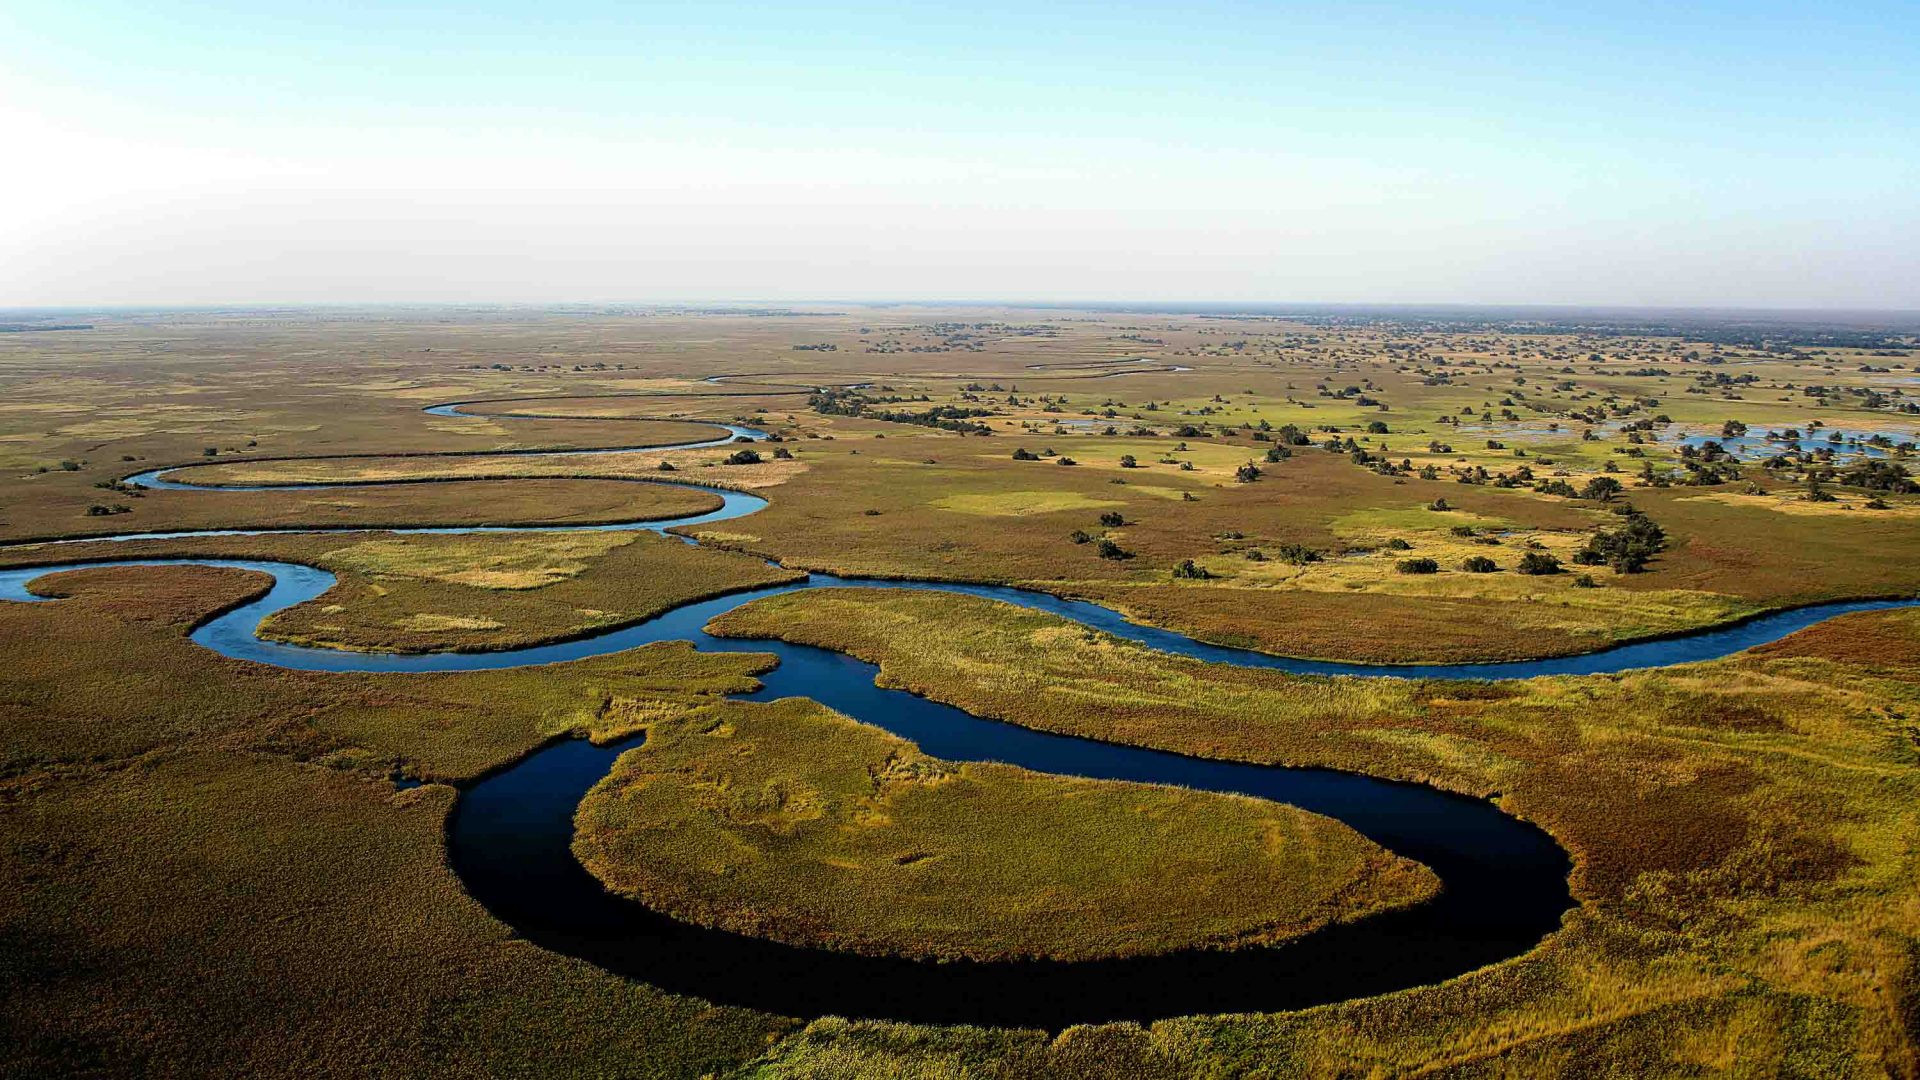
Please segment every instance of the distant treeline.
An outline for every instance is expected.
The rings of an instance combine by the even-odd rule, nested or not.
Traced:
[[[16,333],[45,331],[90,330],[95,328],[92,324],[37,324],[15,323],[0,323],[0,333]]]

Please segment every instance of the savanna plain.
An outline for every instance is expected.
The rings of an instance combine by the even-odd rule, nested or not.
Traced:
[[[1851,611],[1726,656],[1587,674],[1426,678],[1419,666],[1550,660],[1709,632],[1793,608],[1920,595],[1920,335],[1870,326],[1337,314],[1254,315],[880,306],[777,309],[410,309],[68,313],[0,336],[0,570],[47,566],[0,615],[0,1074],[43,1075],[865,1077],[1920,1076],[1920,607]],[[1118,1016],[1068,1025],[918,1024],[887,1015],[795,1015],[654,986],[527,940],[467,890],[448,851],[449,820],[472,785],[574,739],[628,747],[577,805],[570,850],[610,894],[687,924],[791,947],[929,965],[1093,963],[1296,947],[1316,935],[1418,910],[1447,892],[1445,876],[1324,813],[1242,795],[939,758],[902,736],[803,697],[750,696],[780,661],[753,641],[815,647],[876,666],[879,683],[1021,730],[1246,765],[1337,770],[1490,803],[1566,851],[1570,907],[1535,945],[1435,982],[1285,1011]],[[261,621],[260,638],[337,655],[505,654],[622,632],[695,602],[759,591],[700,627],[738,652],[668,640],[538,664],[433,672],[315,672],[222,655],[191,635],[273,585],[264,572],[205,560],[290,563],[331,573],[332,586]],[[1310,674],[1169,651],[1073,620],[1074,605],[1025,606],[949,583],[1094,604],[1137,626],[1263,656],[1381,666],[1361,674]]]

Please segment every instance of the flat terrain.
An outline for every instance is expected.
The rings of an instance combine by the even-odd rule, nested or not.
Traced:
[[[580,852],[612,885],[709,924],[885,955],[1109,955],[1203,945],[1246,948],[1424,894],[1426,871],[1293,807],[948,763],[801,701],[727,705],[771,660],[663,644],[566,664],[454,675],[321,675],[226,660],[186,640],[191,628],[264,589],[258,574],[175,567],[71,570],[35,586],[58,603],[0,605],[0,1075],[1288,1076],[1920,1075],[1920,614],[1849,615],[1724,661],[1603,676],[1478,683],[1303,678],[1173,658],[1001,603],[947,593],[824,589],[754,601],[713,629],[822,645],[879,663],[883,681],[1016,725],[1215,758],[1337,768],[1492,799],[1569,850],[1577,908],[1535,951],[1440,984],[1288,1014],[1189,1017],[1046,1032],[782,1017],[666,993],[521,941],[464,893],[446,861],[445,829],[459,786],[562,738],[650,734],[581,810]],[[760,313],[657,310],[105,313],[84,331],[0,337],[0,566],[182,556],[274,558],[333,571],[336,588],[264,625],[266,637],[357,650],[489,650],[578,637],[805,572],[1009,584],[1108,605],[1136,621],[1275,654],[1410,664],[1567,655],[1816,601],[1920,593],[1920,341],[1894,334],[890,307]],[[766,498],[757,514],[655,534],[556,529],[702,514],[721,498],[692,484]],[[320,485],[261,491],[137,490],[124,477],[172,465],[191,483]],[[51,545],[48,540],[213,528],[346,530]],[[725,435],[723,422],[771,434],[751,448],[646,449]],[[389,527],[541,525],[504,534],[393,534]]]
[[[1337,822],[1266,801],[1158,786],[1057,778],[992,763],[955,765],[927,757],[912,744],[797,698],[766,705],[740,704],[648,725],[646,743],[628,753],[580,806],[574,851],[613,890],[688,920],[805,945],[933,959],[1095,958],[1286,940],[1322,926],[1427,898],[1439,885],[1430,871],[1389,853]]]

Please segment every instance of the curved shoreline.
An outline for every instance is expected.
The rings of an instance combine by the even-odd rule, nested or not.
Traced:
[[[266,641],[256,634],[261,619],[326,592],[337,579],[327,570],[288,561],[183,557],[73,560],[0,570],[0,599],[40,601],[26,586],[64,568],[163,565],[223,566],[266,573],[272,585],[194,626],[190,640],[224,656],[300,670],[371,672],[467,671],[563,662],[663,641],[690,641],[703,651],[773,654],[779,662],[743,700],[802,695],[915,742],[928,754],[957,761],[996,760],[1058,775],[1177,784],[1280,801],[1333,817],[1441,875],[1442,893],[1427,903],[1326,928],[1282,946],[1184,952],[1119,960],[926,963],[801,948],[680,923],[607,892],[571,856],[572,817],[581,797],[638,738],[599,747],[577,738],[551,742],[468,785],[447,820],[450,861],[471,894],[528,940],[666,989],[797,1016],[843,1015],[1058,1028],[1074,1022],[1297,1008],[1435,982],[1530,951],[1571,907],[1568,855],[1547,834],[1483,800],[1352,773],[1206,759],[1046,732],[977,717],[919,695],[876,686],[877,667],[837,652],[786,642],[712,637],[703,628],[714,615],[768,595],[830,586],[963,592],[1050,613],[1177,656],[1306,674],[1475,680],[1625,670],[1658,653],[1667,664],[1726,655],[1844,612],[1910,605],[1919,601],[1852,601],[1760,614],[1742,623],[1565,658],[1458,665],[1381,665],[1298,660],[1207,643],[1128,621],[1112,608],[1008,586],[809,575],[805,580],[747,588],[682,604],[645,620],[557,641],[489,651],[422,653],[360,652]],[[600,526],[466,526],[383,530],[456,534],[531,529],[550,531],[670,528],[747,516],[767,504],[758,496],[687,483],[721,497],[722,507],[708,513]],[[213,487],[165,479],[187,465],[148,470],[128,480],[163,489],[266,490],[375,485],[381,482]],[[65,542],[370,531],[292,527],[89,537]],[[728,437],[663,449],[715,446],[761,433],[730,424]],[[624,452],[620,449],[490,451],[509,456]]]

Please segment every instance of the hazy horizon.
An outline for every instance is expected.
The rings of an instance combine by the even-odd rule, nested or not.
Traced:
[[[528,12],[512,5],[341,11],[284,5],[26,1],[0,11],[0,114],[20,163],[0,175],[0,308],[407,304],[851,303],[1108,304],[1364,305],[1905,312],[1920,305],[1920,90],[1912,76],[1920,16],[1906,4],[1623,6],[1579,13],[1486,2],[1440,13],[1407,3],[1279,9],[1242,3],[1022,6],[574,4]]]

